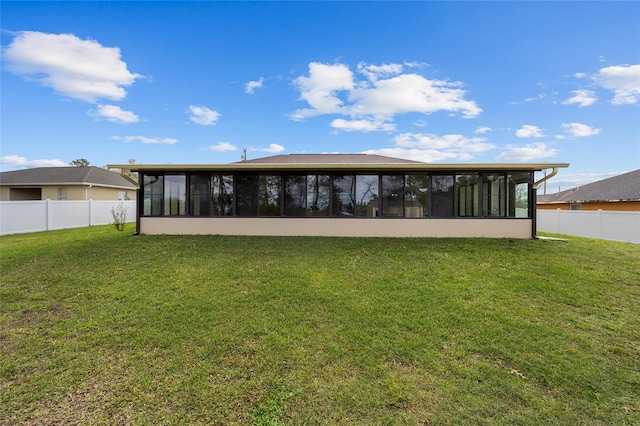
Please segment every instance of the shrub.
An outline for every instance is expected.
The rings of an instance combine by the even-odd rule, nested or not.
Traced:
[[[128,208],[122,204],[118,204],[117,206],[112,207],[111,212],[113,219],[113,224],[118,231],[123,231],[126,223],[127,214]]]

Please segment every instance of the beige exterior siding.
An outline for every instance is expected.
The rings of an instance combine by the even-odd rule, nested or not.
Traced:
[[[204,218],[141,217],[140,222],[140,233],[149,235],[160,234],[174,235],[181,234],[205,234],[271,236],[323,236],[346,237],[447,237],[464,238],[471,237],[532,239],[532,219],[368,219],[306,218]]]
[[[537,209],[542,210],[554,210],[558,209],[563,210],[570,210],[571,204],[580,204],[580,210],[587,211],[595,211],[599,210],[610,211],[640,211],[640,201],[612,201],[608,202],[602,201],[604,202],[593,202],[571,203],[537,203]]]
[[[52,185],[50,186],[4,186],[0,187],[0,201],[14,201],[30,199],[29,189],[40,189],[41,197],[37,199],[46,200],[46,199],[55,200],[59,200],[59,188],[66,188],[66,200],[118,200],[121,191],[125,192],[129,199],[136,200],[136,189],[131,189],[127,190],[123,189],[96,186],[80,185]]]

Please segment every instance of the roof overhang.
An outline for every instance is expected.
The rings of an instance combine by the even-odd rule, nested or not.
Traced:
[[[351,163],[347,164],[311,163],[240,163],[225,164],[116,164],[106,166],[110,168],[118,168],[138,172],[166,172],[170,173],[189,172],[203,172],[214,171],[218,172],[275,171],[355,171],[365,172],[396,171],[412,171],[417,172],[440,171],[444,172],[471,171],[540,171],[548,169],[569,167],[569,163],[433,163]]]

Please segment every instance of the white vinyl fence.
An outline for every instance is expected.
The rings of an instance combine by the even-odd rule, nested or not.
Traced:
[[[54,200],[46,200],[42,201],[0,201],[0,235],[34,232],[110,224],[114,222],[111,209],[122,204],[127,210],[127,222],[133,222],[136,218],[136,200],[125,200],[97,201],[91,200],[79,201],[66,200],[62,201]]]
[[[587,237],[624,242],[640,243],[640,212],[631,211],[623,212],[597,210],[599,211],[558,210],[537,210],[537,231],[552,233]]]

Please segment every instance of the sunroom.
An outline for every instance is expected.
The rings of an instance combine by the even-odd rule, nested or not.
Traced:
[[[568,167],[567,163],[467,164],[431,164],[380,156],[360,154],[330,154],[308,155],[298,154],[277,156],[228,164],[168,165],[151,165],[137,164],[112,166],[139,172],[139,192],[137,200],[137,234],[214,234],[231,235],[389,237],[472,237],[535,238],[535,189],[540,182],[535,181],[535,172],[552,169],[551,177],[559,167]]]

